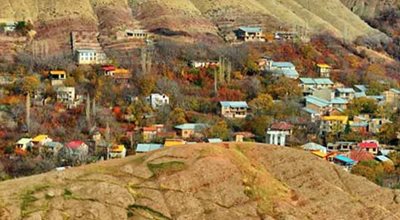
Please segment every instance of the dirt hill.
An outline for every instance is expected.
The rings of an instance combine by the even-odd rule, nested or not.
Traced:
[[[226,27],[236,28],[240,25],[259,25],[265,27],[266,31],[273,32],[281,28],[288,30],[307,30],[312,34],[327,31],[341,37],[345,37],[352,40],[360,36],[382,34],[376,30],[370,27],[357,15],[353,13],[350,9],[362,15],[375,10],[374,4],[363,1],[350,1],[342,0],[348,7],[339,0],[324,1],[310,0],[218,0],[214,1],[192,0],[39,0],[0,0],[2,7],[0,11],[0,22],[7,21],[29,20],[33,22],[37,33],[35,40],[43,47],[50,48],[55,51],[68,49],[69,32],[81,30],[100,32],[101,43],[111,45],[117,31],[129,28],[137,28],[144,27],[157,33],[170,35],[188,40],[216,41],[221,40],[221,32]]]
[[[336,166],[320,160],[308,153],[298,150],[259,144],[202,144],[164,149],[150,153],[71,169],[61,172],[54,172],[0,183],[0,219],[150,219],[365,219],[400,219],[399,192],[381,188],[363,178],[351,175]]]

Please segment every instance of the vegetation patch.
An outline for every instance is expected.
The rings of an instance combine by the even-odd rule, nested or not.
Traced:
[[[162,213],[149,207],[141,205],[133,204],[128,206],[127,213],[128,218],[131,217],[135,216],[135,214],[141,211],[143,211],[148,214],[150,215],[148,216],[145,217],[151,217],[151,219],[164,220],[168,220],[172,219],[166,216]]]
[[[28,216],[31,213],[41,210],[45,210],[46,208],[46,206],[45,205],[41,206],[35,206],[34,203],[40,199],[36,196],[34,195],[36,194],[43,191],[49,187],[48,185],[40,185],[38,186],[37,186],[24,192],[21,196],[21,206],[20,204],[21,212],[21,216],[24,217]]]
[[[147,165],[151,172],[156,176],[165,175],[169,175],[173,173],[181,171],[187,168],[187,166],[184,162],[180,161],[168,161],[170,162],[156,163],[158,164],[152,163],[148,163]]]

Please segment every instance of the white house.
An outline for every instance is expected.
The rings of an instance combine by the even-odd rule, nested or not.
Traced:
[[[82,101],[82,96],[78,95],[76,95],[75,88],[73,87],[60,87],[56,89],[57,97],[57,101],[67,105],[68,108],[73,108],[80,104]]]
[[[77,51],[76,49],[77,60],[79,65],[90,64],[104,64],[107,60],[107,58],[104,52],[98,50],[92,49],[78,49]]]
[[[239,27],[239,28],[236,32],[237,39],[247,42],[256,41],[260,42],[264,42],[265,40],[262,29],[259,27]]]
[[[169,103],[169,97],[166,95],[164,94],[154,93],[147,97],[146,98],[146,102],[150,104],[153,109],[157,109],[165,105],[168,105]]]
[[[21,138],[21,139],[17,141],[16,145],[16,149],[22,150],[25,151],[29,150],[33,145],[32,140],[31,138]]]

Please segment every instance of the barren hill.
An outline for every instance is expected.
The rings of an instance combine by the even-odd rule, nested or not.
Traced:
[[[202,144],[164,149],[150,153],[71,169],[61,172],[54,172],[0,183],[0,219],[186,219],[369,219],[399,219],[399,192],[387,189],[383,189],[364,179],[347,173],[339,167],[318,159],[307,152],[291,149],[259,144],[246,144],[227,143],[223,144]]]
[[[38,30],[38,39],[54,39],[61,44],[68,40],[66,36],[62,39],[61,35],[66,35],[69,31],[83,30],[96,30],[107,36],[112,35],[120,29],[143,26],[151,30],[167,30],[194,39],[210,39],[218,37],[220,24],[228,24],[235,27],[242,25],[262,25],[267,31],[272,32],[281,28],[292,29],[297,26],[308,30],[312,33],[320,33],[326,31],[351,39],[365,35],[380,34],[377,30],[370,28],[358,15],[353,13],[350,9],[362,15],[371,10],[375,10],[374,3],[362,3],[366,1],[350,1],[342,0],[346,5],[339,0],[324,1],[310,0],[288,0],[284,1],[274,0],[217,0],[213,1],[193,0],[0,0],[2,7],[0,11],[0,21],[21,20],[31,20]]]
[[[387,9],[399,7],[400,5],[400,1],[398,0],[341,0],[350,10],[363,17],[369,18],[373,17],[377,15],[382,11]]]

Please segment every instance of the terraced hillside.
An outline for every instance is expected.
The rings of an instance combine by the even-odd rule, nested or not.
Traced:
[[[221,144],[201,144],[162,149],[151,153],[74,168],[61,172],[54,172],[0,183],[0,219],[273,219],[398,219],[400,212],[399,198],[400,192],[381,188],[363,178],[351,175],[336,166],[315,157],[309,153],[298,150],[259,144],[250,144],[225,143]]]

